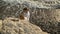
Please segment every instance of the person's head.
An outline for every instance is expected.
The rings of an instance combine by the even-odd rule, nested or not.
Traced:
[[[28,12],[30,10],[26,7],[24,8],[23,9],[24,12]]]

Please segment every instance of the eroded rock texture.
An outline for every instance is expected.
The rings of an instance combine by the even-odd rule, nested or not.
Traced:
[[[42,30],[49,33],[54,34],[60,34],[58,33],[60,30],[60,26],[58,26],[58,25],[60,21],[58,20],[60,20],[59,17],[59,11],[60,13],[59,9],[47,9],[39,8],[38,10],[37,8],[35,12],[32,12],[31,18],[30,19],[31,23],[38,25],[40,27],[41,27]]]
[[[47,34],[47,33],[42,31],[39,27],[30,23],[29,21],[25,20],[20,20],[17,18],[7,18],[3,20],[2,26],[2,30],[1,34]]]
[[[43,5],[45,6],[42,5],[45,3],[34,2],[36,1],[23,0],[17,0],[19,1],[15,0],[11,1],[13,0],[0,0],[0,19],[4,19],[6,17],[18,17],[21,11],[23,11],[24,6],[25,7],[28,7],[30,10],[31,15],[30,20],[31,23],[35,24],[41,28],[42,30],[52,34],[56,34],[54,33],[58,34],[56,33],[60,34],[57,32],[60,32],[60,27],[59,29],[60,25],[60,14],[59,16],[60,12],[60,9],[57,9],[53,8],[54,6],[55,8],[54,4],[51,9],[51,7],[52,6],[48,4],[50,6],[47,7],[47,6]],[[56,5],[57,5],[57,4],[56,3]],[[50,7],[50,8],[48,8],[49,7]]]

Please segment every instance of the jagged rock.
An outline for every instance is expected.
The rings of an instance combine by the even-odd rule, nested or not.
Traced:
[[[47,33],[42,31],[39,27],[30,23],[29,21],[25,20],[20,20],[16,18],[7,18],[3,20],[2,26],[2,30],[1,34],[47,34]],[[13,22],[13,20],[14,20],[14,21]]]

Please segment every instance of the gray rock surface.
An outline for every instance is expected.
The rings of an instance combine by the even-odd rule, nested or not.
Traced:
[[[59,19],[60,21],[60,14],[59,16],[60,12],[60,9],[50,9],[52,10],[48,9],[38,8],[40,9],[35,10],[35,12],[32,12],[30,20],[30,22],[37,25],[44,31],[49,33],[53,34],[57,33],[55,34],[59,33],[57,32],[60,31],[60,26],[57,25],[60,23]],[[57,13],[57,11],[58,11],[58,12]]]

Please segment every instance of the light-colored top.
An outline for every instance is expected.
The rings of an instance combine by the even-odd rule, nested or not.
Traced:
[[[29,11],[26,13],[24,13],[24,18],[27,20],[29,20],[30,16],[30,12]]]

